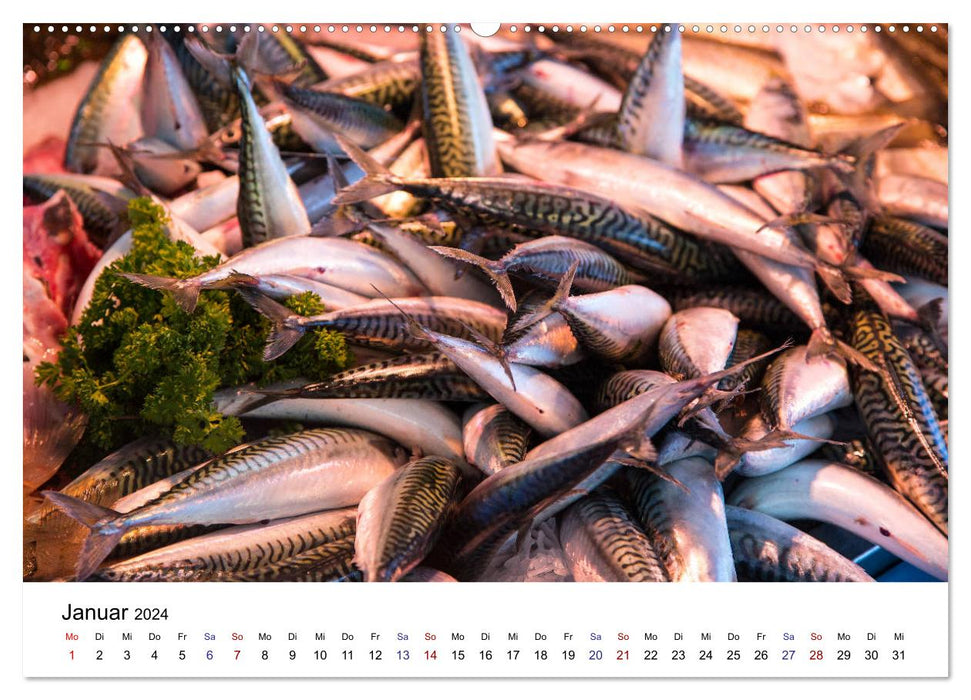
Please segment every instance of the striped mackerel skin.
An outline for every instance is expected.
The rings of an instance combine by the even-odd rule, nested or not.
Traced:
[[[334,542],[354,533],[354,508],[347,508],[284,519],[264,525],[247,525],[230,528],[168,546],[104,568],[95,575],[102,580],[128,581],[238,580],[242,577],[267,576],[281,565],[322,545]]]
[[[493,404],[478,411],[470,418],[463,429],[463,439],[466,459],[472,464],[489,476],[507,467],[522,461],[526,453],[532,432],[531,428],[500,404]]]
[[[915,275],[944,286],[948,285],[948,240],[946,236],[929,227],[903,219],[887,216],[879,216],[874,219],[862,242],[861,251],[873,265],[881,269],[905,275]]]
[[[327,380],[302,387],[293,394],[306,398],[388,398],[429,399],[443,401],[476,401],[489,399],[489,395],[441,353],[434,352],[423,354],[402,356],[358,366],[333,375]]]
[[[435,544],[457,499],[461,474],[459,468],[448,459],[433,456],[415,460],[405,465],[369,492],[361,502],[358,511],[358,526],[356,538],[356,564],[364,572],[366,581],[396,581],[421,562]]]
[[[236,209],[244,244],[248,247],[275,238],[309,234],[311,225],[298,191],[289,174],[250,92],[249,81],[240,70],[234,74],[242,111],[238,169],[240,188]]]
[[[629,494],[635,514],[647,534],[672,581],[735,581],[736,577],[725,513],[722,489],[712,466],[703,459],[691,457],[666,465],[667,472],[680,482],[678,486],[642,470],[630,469],[626,472]]]
[[[417,60],[388,60],[377,63],[361,71],[349,75],[331,79],[317,86],[317,88],[363,100],[387,108],[397,109],[410,103],[414,97],[420,79],[420,73]]]
[[[400,462],[393,442],[364,430],[319,428],[275,438],[268,438],[217,458],[153,501],[121,518],[129,526],[148,524],[243,524],[355,504],[376,481],[386,477]]]
[[[93,144],[103,142],[110,139],[123,145],[139,136],[141,128],[137,107],[131,103],[139,89],[148,53],[138,36],[129,34],[120,38],[102,62],[98,72],[78,107],[71,125],[65,152],[65,167],[72,172],[89,173],[97,171],[99,164],[111,159],[110,155],[103,155],[105,150]],[[124,129],[124,133],[118,132],[119,127]]]
[[[207,451],[197,446],[184,446],[163,438],[141,438],[112,453],[69,483],[60,492],[99,505],[109,506],[119,499],[162,479],[207,460],[212,455]],[[75,523],[52,504],[44,504],[33,521],[42,526],[68,525]]]
[[[763,513],[726,505],[726,514],[736,569],[741,580],[770,581],[815,582],[873,581],[871,577],[860,567],[821,542],[784,522]]]
[[[414,298],[380,299],[313,317],[297,318],[294,324],[305,329],[321,327],[342,332],[350,343],[395,350],[407,349],[418,350],[429,350],[429,343],[415,336],[409,331],[407,319],[403,316],[402,311],[431,331],[459,337],[469,337],[466,327],[472,328],[494,341],[499,341],[507,319],[502,312],[484,303],[450,297],[412,297]]]
[[[668,577],[647,536],[636,523],[626,506],[612,492],[601,492],[581,499],[566,512],[561,525],[560,535],[566,557],[576,581],[620,581],[643,582],[667,581]]]
[[[403,179],[395,184],[415,196],[432,199],[446,208],[493,224],[518,226],[528,230],[578,239],[595,245],[621,261],[638,269],[663,274],[665,280],[682,284],[731,279],[737,275],[738,264],[726,248],[707,244],[677,230],[649,215],[624,207],[612,199],[574,188],[537,181],[529,182],[487,177],[483,178],[451,178]]]
[[[946,534],[948,530],[948,450],[944,435],[918,370],[903,346],[893,333],[889,320],[872,305],[866,304],[852,312],[849,326],[852,347],[866,355],[880,370],[873,373],[851,364],[854,398],[872,443],[897,490],[910,500]]]
[[[493,139],[491,118],[485,96],[469,53],[459,33],[450,26],[444,33],[435,25],[430,32],[424,24],[421,28],[420,61],[422,78],[420,87],[423,129],[433,177],[471,177],[500,174],[501,168]]]

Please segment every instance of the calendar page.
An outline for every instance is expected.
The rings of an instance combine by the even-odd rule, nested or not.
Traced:
[[[631,11],[595,20],[499,23],[331,21],[323,6],[285,22],[232,23],[208,10],[204,22],[23,21],[23,674],[25,678],[945,678],[949,676],[949,23],[753,22],[629,22]]]

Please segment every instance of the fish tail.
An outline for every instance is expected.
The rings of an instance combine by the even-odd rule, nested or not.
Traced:
[[[259,313],[270,321],[272,325],[264,351],[264,360],[268,362],[280,357],[298,342],[304,333],[304,328],[293,323],[298,316],[285,306],[246,286],[237,286],[236,291]]]
[[[835,338],[828,328],[820,327],[812,331],[807,347],[807,360],[819,356],[835,356],[840,357],[868,371],[875,372],[879,371],[872,361],[859,351],[842,341]]]
[[[852,300],[852,292],[842,269],[836,266],[821,261],[817,261],[815,267],[816,272],[825,285],[839,301],[845,304],[849,304]]]
[[[876,152],[889,145],[902,129],[906,126],[906,122],[901,122],[859,139],[846,148],[840,155],[852,163],[852,167],[847,171],[841,171],[840,176],[845,186],[858,202],[867,210],[874,211],[878,209],[870,190],[870,184],[873,161]]]
[[[615,455],[610,457],[610,461],[635,469],[639,469],[647,472],[683,490],[687,493],[688,489],[681,481],[667,472],[663,465],[658,465],[655,463],[656,457],[656,453],[653,460],[644,460],[637,457],[622,457]]]
[[[625,453],[642,468],[642,463],[655,464],[658,458],[658,451],[650,438],[646,435],[642,424],[638,423],[636,427],[631,430],[625,438],[622,447]]]
[[[740,437],[734,437],[719,449],[715,462],[715,469],[719,479],[724,480],[735,468],[740,462],[745,453],[790,447],[790,441],[797,440],[802,440],[839,445],[844,443],[836,441],[783,429],[774,429],[758,439],[748,439]]]
[[[333,204],[341,205],[359,202],[396,191],[402,188],[402,181],[390,171],[356,145],[338,134],[334,134],[335,139],[340,147],[365,173],[365,177],[361,180],[342,189],[333,199]]]
[[[947,358],[948,353],[948,346],[941,334],[939,329],[939,325],[943,312],[943,298],[936,298],[929,301],[917,309],[918,323],[917,325],[927,333],[939,351]]]
[[[201,289],[201,284],[191,279],[180,279],[134,273],[117,273],[122,277],[137,284],[156,290],[170,292],[178,305],[188,313],[192,313],[196,307]]]
[[[510,279],[505,267],[501,261],[494,261],[465,250],[443,246],[430,246],[430,249],[445,257],[460,261],[477,267],[483,271],[495,285],[507,307],[514,313],[517,309],[517,303]]]
[[[43,495],[56,507],[66,515],[91,530],[82,545],[75,568],[75,575],[78,582],[88,579],[115,547],[129,528],[123,522],[123,515],[105,507],[90,503],[53,491],[44,491]]]
[[[252,275],[238,272],[234,270],[220,282],[222,287],[237,290],[242,287],[254,287],[259,284],[259,280]]]
[[[579,263],[575,260],[561,279],[553,296],[543,304],[531,312],[523,314],[509,330],[513,332],[519,332],[537,323],[558,309],[563,302],[569,297],[572,286]]]
[[[233,55],[220,53],[215,51],[201,40],[193,35],[188,35],[185,40],[185,46],[196,61],[219,83],[225,87],[232,87],[234,84],[232,70],[232,66],[234,59]]]
[[[871,279],[889,283],[899,283],[906,282],[905,278],[895,273],[887,271],[879,270],[871,266],[856,265],[849,263],[845,263],[840,269],[846,277],[856,280],[864,280]]]
[[[713,387],[725,379],[735,376],[751,365],[762,361],[790,347],[793,343],[787,340],[779,346],[735,364],[728,368],[692,379],[684,380],[675,385],[683,397],[696,399],[707,393],[711,392]],[[735,391],[729,392],[716,391],[713,395],[720,400],[725,393],[735,395]]]

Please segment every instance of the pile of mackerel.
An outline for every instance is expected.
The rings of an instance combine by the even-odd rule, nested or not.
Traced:
[[[224,388],[217,396],[218,410],[263,425],[300,423],[301,432],[267,437],[218,455],[148,436],[106,457],[57,493],[49,491],[32,524],[60,523],[68,551],[42,578],[118,581],[871,581],[854,556],[874,545],[914,567],[915,577],[946,580],[948,568],[947,142],[947,30],[702,36],[677,25],[647,25],[597,34],[531,25],[483,39],[464,26],[424,25],[355,36],[274,32],[255,25],[217,32],[158,30],[120,36],[77,109],[63,176],[24,175],[25,194],[42,199],[65,189],[93,231],[110,232],[118,224],[116,201],[150,193],[172,216],[171,234],[224,262],[187,281],[129,274],[130,280],[173,296],[189,313],[208,289],[234,290],[272,322],[265,358],[280,358],[309,329],[326,328],[344,333],[360,364],[340,373],[281,386]],[[280,301],[304,290],[318,293],[328,311],[312,318],[294,315]],[[131,233],[116,231],[91,279],[131,246]]]

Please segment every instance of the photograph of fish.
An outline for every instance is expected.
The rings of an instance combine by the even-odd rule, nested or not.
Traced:
[[[375,25],[356,32],[325,24],[24,26],[23,252],[24,581],[562,582],[774,582],[947,581],[948,568],[948,25],[814,25],[725,28],[648,24],[505,25],[488,37],[465,25]]]

